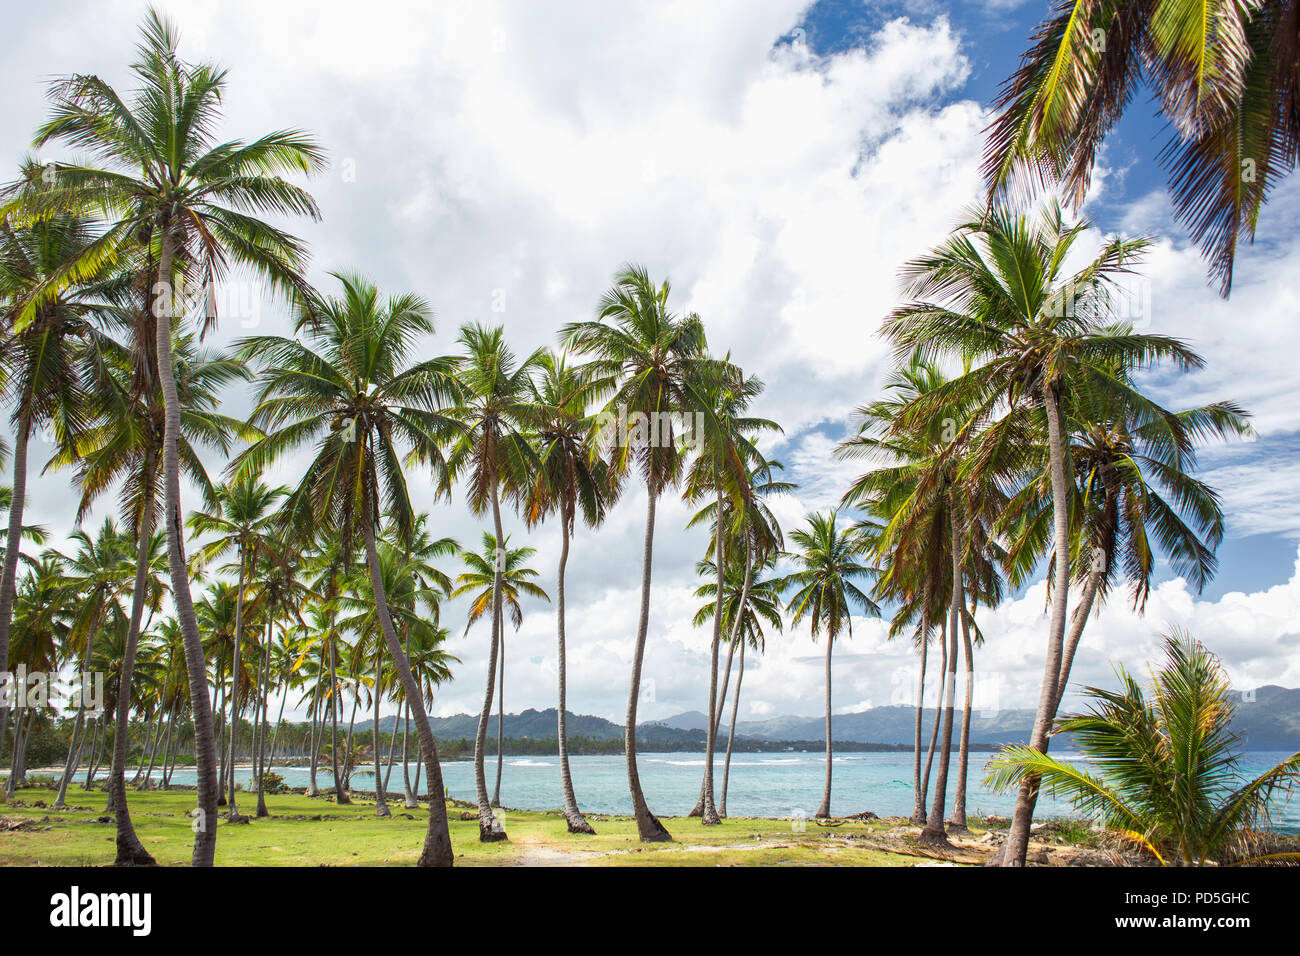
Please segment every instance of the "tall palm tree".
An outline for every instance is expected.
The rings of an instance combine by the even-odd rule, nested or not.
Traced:
[[[1064,263],[1087,222],[1067,225],[1060,207],[1053,203],[1032,220],[1001,206],[979,211],[932,252],[908,263],[904,270],[910,300],[888,316],[884,327],[902,357],[918,350],[924,360],[956,354],[973,368],[910,404],[905,425],[938,418],[937,411],[954,403],[970,412],[963,430],[975,433],[1003,409],[1038,409],[1046,420],[1049,477],[1053,507],[1052,540],[1055,559],[1043,680],[1030,746],[1044,750],[1055,713],[1056,689],[1060,681],[1068,603],[1070,548],[1070,482],[1062,398],[1072,391],[1094,392],[1151,414],[1159,414],[1142,394],[1108,374],[1114,366],[1141,370],[1167,358],[1180,369],[1200,368],[1204,362],[1182,342],[1164,335],[1136,333],[1110,325],[1118,279],[1133,269],[1149,240],[1117,237],[1106,240],[1097,256],[1075,273],[1066,273]],[[1020,791],[1002,860],[1022,865],[1037,791],[1029,777]]]
[[[431,789],[430,817],[420,864],[448,866],[453,862],[436,742],[415,679],[390,617],[376,540],[381,505],[401,539],[410,538],[414,519],[398,442],[437,469],[443,459],[438,439],[451,425],[438,410],[458,397],[454,359],[434,358],[412,363],[410,358],[434,330],[429,308],[422,298],[408,294],[381,300],[378,289],[363,277],[339,275],[341,297],[319,297],[299,311],[295,338],[260,335],[240,342],[240,354],[262,363],[262,386],[252,420],[269,433],[231,463],[237,471],[257,471],[280,455],[315,441],[315,456],[285,505],[291,526],[301,529],[320,524],[336,528],[345,554],[350,554],[357,531],[362,539],[381,631],[413,712]]]
[[[710,655],[710,688],[707,712],[711,715],[721,710],[718,692],[719,654],[723,631],[723,581],[731,532],[725,519],[724,501],[730,501],[734,509],[733,521],[743,524],[746,502],[751,496],[749,477],[752,466],[765,463],[765,459],[753,443],[759,432],[780,432],[780,426],[769,420],[745,415],[747,407],[764,389],[763,383],[755,377],[746,378],[737,370],[736,378],[719,382],[704,391],[713,404],[716,427],[690,467],[686,484],[686,497],[693,500],[708,496],[714,497],[713,562],[717,579],[715,586],[715,607]],[[721,822],[714,799],[714,759],[717,737],[717,723],[710,718],[706,730],[706,749],[701,816],[702,825],[716,825]]]
[[[12,457],[13,474],[3,568],[0,575],[0,673],[8,673],[9,635],[26,500],[28,443],[33,431],[47,426],[59,440],[74,441],[86,422],[85,368],[102,339],[93,316],[98,306],[93,289],[99,271],[89,273],[82,285],[69,287],[45,299],[36,310],[29,309],[31,299],[67,260],[76,258],[94,241],[95,233],[88,221],[78,216],[60,215],[24,228],[0,221],[0,397],[11,406],[15,440]],[[0,701],[0,741],[5,738],[8,710]]]
[[[1007,789],[1033,773],[1053,796],[1069,799],[1077,808],[1104,821],[1108,829],[1158,860],[1161,865],[1195,866],[1300,857],[1298,853],[1271,853],[1258,845],[1259,831],[1266,826],[1275,807],[1300,784],[1300,751],[1251,780],[1239,770],[1239,736],[1231,731],[1233,707],[1229,680],[1217,658],[1188,635],[1176,633],[1164,639],[1165,662],[1153,672],[1149,697],[1132,677],[1119,667],[1120,690],[1086,689],[1093,703],[1087,712],[1060,720],[1057,732],[1069,733],[1090,763],[1085,768],[1025,746],[1009,746],[990,763],[989,783],[997,789]]]
[[[171,357],[172,325],[189,311],[198,290],[204,327],[217,322],[215,286],[236,264],[253,270],[274,288],[302,296],[306,290],[301,274],[305,253],[300,241],[257,215],[320,217],[316,203],[305,190],[281,177],[288,172],[312,173],[323,167],[323,155],[310,138],[294,130],[275,131],[251,142],[217,140],[226,73],[213,65],[185,63],[177,54],[179,35],[174,26],[151,9],[146,16],[132,69],[138,88],[124,96],[96,75],[73,75],[50,86],[52,117],[37,131],[36,146],[60,142],[89,155],[92,164],[56,163],[49,167],[52,186],[27,191],[10,206],[37,219],[70,209],[96,209],[108,222],[102,234],[46,284],[53,292],[70,276],[82,274],[95,262],[113,260],[121,251],[146,246],[155,268],[149,280],[154,328],[153,355],[143,337],[133,343],[142,366],[155,359],[157,383],[163,395],[165,422],[162,462],[173,598],[184,635],[196,736],[199,822],[192,856],[193,865],[212,865],[215,850],[217,783],[212,714],[203,675],[202,647],[191,596],[183,543],[179,452],[181,409]],[[45,298],[37,294],[30,299],[32,313]]]
[[[210,511],[198,511],[191,514],[188,523],[194,534],[210,537],[199,549],[196,556],[207,564],[234,551],[237,567],[237,598],[234,647],[233,674],[242,675],[241,657],[244,640],[245,614],[249,576],[263,559],[282,562],[276,525],[278,519],[277,504],[290,493],[286,486],[269,487],[254,474],[246,472],[216,488],[217,507]],[[230,794],[228,805],[230,819],[237,818],[234,751],[236,734],[242,714],[241,697],[237,687],[233,687],[230,736],[229,786]]]
[[[517,499],[526,494],[537,468],[536,454],[526,434],[532,417],[530,381],[543,353],[540,349],[519,362],[506,343],[503,328],[471,324],[463,326],[457,339],[464,352],[457,371],[464,395],[460,403],[447,411],[458,424],[460,431],[447,454],[446,482],[462,477],[467,481],[467,501],[476,517],[491,509],[496,541],[505,540],[500,508],[502,495]],[[489,648],[487,684],[476,734],[475,779],[481,841],[500,841],[507,835],[494,815],[487,791],[484,764],[484,749],[496,682],[503,631],[500,568],[495,578],[492,608],[492,635]]]
[[[510,548],[508,536],[500,542],[491,532],[483,531],[481,552],[465,551],[461,555],[467,569],[456,578],[456,586],[449,596],[473,595],[467,616],[466,633],[491,607],[508,610],[511,622],[517,632],[522,623],[521,594],[550,602],[549,594],[532,580],[538,576],[538,571],[523,564],[536,554],[536,549],[529,547]],[[504,737],[504,635],[499,635],[502,683],[498,718],[496,786],[491,805],[500,806],[499,799]]]
[[[1290,0],[1206,4],[1195,0],[1109,0],[1060,0],[1032,36],[1033,44],[1000,91],[986,149],[984,169],[991,195],[1019,187],[1022,193],[1059,180],[1077,207],[1086,196],[1097,151],[1142,85],[1150,86],[1172,132],[1159,156],[1168,171],[1174,209],[1201,248],[1224,296],[1230,291],[1239,239],[1252,239],[1261,210],[1270,190],[1289,174],[1300,157],[1300,49],[1296,5]]]
[[[636,720],[645,645],[647,639],[656,506],[662,493],[678,484],[688,456],[680,416],[699,416],[705,421],[703,441],[716,426],[706,388],[723,377],[724,364],[708,358],[704,326],[697,315],[679,316],[668,310],[669,282],[654,285],[644,267],[628,265],[615,276],[615,284],[602,296],[596,320],[566,324],[562,333],[568,348],[591,357],[595,374],[616,380],[616,387],[596,425],[598,448],[607,452],[610,468],[620,477],[635,466],[647,486],[647,509],[642,568],[642,587],[625,729],[625,754],[630,792],[640,839],[644,842],[670,841],[672,836],[649,809],[639,779],[636,750]]]
[[[558,514],[562,539],[556,591],[558,696],[557,735],[564,815],[569,833],[595,834],[595,830],[580,811],[572,783],[567,740],[567,665],[565,603],[565,579],[571,540],[579,510],[589,528],[601,523],[620,490],[605,462],[592,454],[591,435],[594,419],[589,412],[597,396],[611,384],[592,374],[590,367],[570,365],[565,354],[547,351],[540,356],[533,384],[532,405],[535,421],[531,435],[537,449],[538,466],[535,480],[527,499],[525,518],[531,527],[553,512]]]
[[[851,616],[853,607],[873,616],[879,616],[879,606],[857,585],[874,574],[870,567],[859,560],[866,547],[860,531],[852,526],[839,526],[837,512],[826,514],[815,513],[808,516],[807,526],[790,532],[790,538],[799,550],[786,553],[797,567],[780,581],[780,589],[794,591],[786,606],[793,628],[807,617],[814,640],[824,631],[826,639],[825,670],[826,702],[825,730],[826,738],[826,768],[823,799],[815,817],[829,818],[832,780],[833,741],[832,724],[832,651],[834,642],[842,632],[851,637]]]

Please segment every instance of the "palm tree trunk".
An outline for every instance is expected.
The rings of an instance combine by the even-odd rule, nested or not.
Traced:
[[[350,789],[350,777],[354,769],[353,762],[353,741],[356,715],[359,705],[359,684],[354,684],[353,693],[354,700],[350,714],[349,723],[344,751],[344,758],[343,773],[345,784],[344,790]]]
[[[928,634],[929,622],[923,609],[921,624],[921,650],[914,725],[914,756],[913,765],[914,787],[914,804],[910,822],[918,826],[923,826],[925,822],[926,790],[922,785],[921,768],[921,745],[923,725],[925,684],[928,652]],[[924,607],[925,602],[923,597],[922,602]]]
[[[12,489],[2,578],[0,582],[0,674],[8,674],[10,636],[13,606],[16,590],[16,573],[21,547],[21,535],[26,492],[27,449],[30,429],[30,418],[22,415],[17,425],[14,450]],[[0,699],[0,749],[3,749],[8,719],[8,708]]]
[[[567,738],[567,678],[565,580],[570,547],[570,510],[567,501],[561,501],[562,546],[557,575],[557,606],[558,692],[557,735],[562,788],[563,810],[569,833],[595,834],[595,830],[582,814],[577,803],[571,776]]]
[[[961,635],[965,668],[964,702],[959,755],[959,765],[954,804],[954,811],[949,821],[949,830],[967,831],[966,807],[969,759],[969,740],[972,717],[973,695],[973,647],[969,631],[969,623],[965,607],[962,608]]]
[[[229,751],[228,755],[229,783],[228,814],[231,819],[238,817],[236,798],[236,784],[237,738],[242,712],[239,684],[243,674],[242,661],[242,650],[244,626],[244,613],[247,567],[250,559],[242,540],[239,545],[238,591],[237,595],[231,690],[231,724],[229,736]]]
[[[1067,686],[1076,650],[1099,591],[1101,580],[1103,576],[1101,572],[1094,570],[1089,573],[1079,603],[1073,613],[1069,632],[1066,638],[1053,707],[1054,714],[1058,711]]]
[[[945,618],[940,628],[941,658],[940,665],[940,685],[936,702],[935,717],[932,727],[922,781],[922,791],[928,803],[930,779],[937,747],[939,731],[941,723],[943,701],[947,686],[948,657],[947,622]]]
[[[219,807],[226,805],[225,791],[227,780],[227,763],[228,753],[226,731],[228,724],[226,713],[227,691],[226,693],[224,672],[219,666],[217,672],[216,727],[218,752],[217,756],[218,768],[218,784],[217,803]]]
[[[375,678],[373,691],[374,703],[374,721],[372,729],[372,746],[374,762],[376,797],[376,815],[381,818],[390,817],[391,813],[386,800],[384,782],[381,776],[381,765],[379,735],[381,700],[380,693],[383,663],[381,647],[376,641]]]
[[[740,653],[737,678],[734,695],[724,767],[723,783],[719,811],[719,815],[723,818],[727,818],[727,800],[729,781],[729,771],[735,736],[736,723],[744,671],[745,641],[740,641]]]
[[[673,838],[655,815],[648,808],[640,782],[637,764],[636,739],[636,720],[643,659],[648,630],[654,531],[657,495],[654,489],[647,487],[647,515],[643,551],[642,591],[625,729],[625,755],[631,798],[640,840],[644,842],[670,842]]]
[[[944,820],[954,721],[958,630],[964,595],[963,578],[963,540],[955,505],[950,499],[950,508],[952,580],[947,642],[947,662],[943,706],[943,734],[937,774],[930,815],[919,839],[922,844],[948,844]]]
[[[10,766],[10,772],[6,783],[5,800],[13,798],[20,784],[25,783],[25,755],[27,739],[30,733],[30,728],[36,718],[33,710],[28,713],[20,711],[14,730],[14,740]]]
[[[422,866],[452,866],[453,853],[449,834],[445,800],[436,743],[408,658],[403,652],[387,609],[387,602],[376,545],[372,518],[367,513],[362,520],[368,565],[382,633],[414,714],[422,753],[428,774],[430,797],[429,823],[418,864]]]
[[[386,793],[390,789],[391,774],[395,763],[397,736],[396,728],[397,724],[396,715],[395,716],[394,729],[390,736],[390,738],[384,772],[384,787]]]
[[[823,798],[815,817],[819,819],[830,817],[830,806],[832,782],[833,744],[832,717],[832,661],[833,637],[828,632],[826,640],[825,673],[825,749],[826,763]]]
[[[403,699],[403,721],[402,748],[405,807],[409,809],[418,807],[418,794],[412,783],[409,766],[408,747],[410,725],[409,704]]]
[[[329,646],[329,661],[332,734],[331,758],[336,804],[342,805],[351,803],[346,791],[345,782],[340,771],[338,739],[338,707],[339,691],[336,666],[337,662],[336,639],[331,620],[328,634]],[[331,572],[331,597],[333,593],[333,572]]]
[[[505,660],[506,655],[504,637],[504,625],[502,625],[501,632],[499,636],[498,661],[499,687],[497,698],[498,708],[497,753],[496,769],[494,790],[491,802],[493,807],[500,808],[500,789],[504,759],[504,694]]]
[[[1053,506],[1054,577],[1044,671],[1035,721],[1029,744],[1030,748],[1046,752],[1050,731],[1055,719],[1062,668],[1064,636],[1068,603],[1070,543],[1069,538],[1069,503],[1066,477],[1064,436],[1057,395],[1053,386],[1045,383],[1042,389],[1048,427],[1049,466]],[[1005,844],[994,861],[1006,866],[1024,866],[1027,853],[1030,828],[1039,788],[1039,777],[1027,775],[1019,788],[1015,808]]]
[[[715,739],[719,730],[723,713],[722,703],[726,698],[740,624],[743,619],[743,613],[733,622],[728,641],[728,655],[720,693],[718,697],[719,705],[716,712],[712,717]],[[743,609],[747,603],[751,580],[750,542],[746,541],[746,557],[745,576],[742,588],[740,605]],[[691,817],[699,817],[703,815],[704,805],[704,784],[703,778],[696,806],[687,815]]]
[[[80,751],[83,745],[82,738],[86,700],[82,699],[77,701],[77,710],[70,742],[68,757],[55,801],[52,805],[54,809],[62,809],[65,805],[67,788],[76,771],[80,758]],[[94,634],[99,624],[99,615],[96,614],[87,631],[87,641],[85,654],[83,659],[88,662],[93,652]]]
[[[159,715],[159,724],[155,736],[154,747],[150,755],[149,765],[142,784],[143,789],[148,789],[154,768],[158,749],[163,740],[165,725],[170,726],[165,718],[171,682],[173,659],[173,651],[169,649],[167,661],[167,670],[160,700]]]
[[[149,561],[154,521],[153,491],[155,483],[153,450],[146,450],[142,485],[143,499],[137,526],[137,554],[131,615],[125,645],[119,689],[119,700],[109,790],[116,817],[116,865],[154,865],[156,861],[143,845],[134,831],[126,799],[124,776],[129,722],[130,688],[134,670],[139,635],[149,578]]]
[[[277,723],[273,734],[265,772],[270,772],[273,766],[275,756],[277,751],[278,741],[283,724],[283,715],[289,691],[289,682],[286,677],[284,690],[282,694],[277,719]],[[313,723],[313,737],[314,735],[314,721]]]
[[[160,388],[163,396],[165,416],[163,462],[168,549],[174,607],[183,636],[191,696],[191,714],[194,725],[197,789],[197,815],[191,863],[195,866],[210,866],[214,863],[216,839],[217,782],[213,717],[206,678],[205,657],[190,589],[190,581],[184,550],[179,470],[180,404],[172,366],[171,343],[173,233],[168,216],[163,213],[159,223],[162,235],[158,275],[160,292],[155,302],[154,313],[157,318],[155,344]]]
[[[487,686],[475,740],[475,782],[480,831],[480,842],[492,842],[506,839],[506,834],[499,820],[494,816],[487,793],[484,763],[487,731],[497,676],[497,659],[501,629],[501,605],[502,539],[503,533],[500,515],[498,491],[494,483],[492,498],[497,552],[494,558],[494,569],[492,633],[489,652]],[[498,752],[498,761],[502,758]]]
[[[265,800],[264,786],[267,701],[272,639],[272,622],[268,608],[268,618],[265,630],[264,648],[259,662],[258,687],[256,706],[257,716],[254,735],[256,802],[256,817],[265,818],[269,813]]]
[[[706,731],[706,746],[701,823],[706,826],[717,825],[721,822],[716,806],[714,794],[714,758],[717,734],[717,724],[712,716],[721,709],[718,694],[718,679],[722,608],[724,597],[724,558],[723,495],[720,479],[716,495],[715,562],[716,568],[716,589],[710,655],[710,672],[709,699],[707,712],[710,716]],[[738,616],[744,612],[742,607]]]

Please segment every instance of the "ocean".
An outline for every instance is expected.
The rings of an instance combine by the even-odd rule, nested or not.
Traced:
[[[731,817],[812,817],[821,802],[825,761],[823,752],[735,753],[732,759],[727,811]],[[912,808],[912,757],[908,752],[836,754],[833,765],[832,814],[842,816],[871,811],[880,816],[909,815]],[[639,757],[639,774],[651,810],[661,816],[677,816],[689,813],[698,796],[704,765],[702,753],[645,753]],[[506,755],[500,796],[503,806],[531,810],[552,810],[562,805],[557,757]],[[621,755],[570,757],[577,802],[584,811],[607,814],[631,813],[624,759]],[[1011,814],[1015,795],[993,793],[983,785],[983,766],[991,755],[978,752],[971,757],[967,802],[968,814]],[[474,800],[473,764],[469,761],[443,762],[444,780],[452,798]],[[1300,833],[1300,796],[1275,804],[1275,827],[1282,832]],[[1240,770],[1254,776],[1290,755],[1284,752],[1248,751],[1241,757]],[[1036,815],[1041,818],[1072,815],[1069,804],[1044,795],[1038,802]],[[290,786],[305,786],[309,779],[307,768],[275,768]],[[373,789],[373,773],[360,769],[353,772],[352,784],[355,789]],[[173,776],[173,783],[194,784],[194,770],[179,768]],[[390,791],[402,792],[401,765],[396,764],[390,779]],[[488,757],[486,765],[489,793],[495,780],[495,757]],[[332,780],[327,766],[318,770],[318,785],[327,787]],[[716,763],[716,788],[720,795],[723,765],[721,756]],[[947,806],[951,810],[956,768],[954,759]],[[238,779],[248,788],[251,775],[241,769]]]

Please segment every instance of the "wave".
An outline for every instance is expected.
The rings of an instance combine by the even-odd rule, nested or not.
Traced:
[[[554,765],[547,761],[537,761],[526,759],[513,760],[508,762],[507,766],[526,767],[549,767]]]

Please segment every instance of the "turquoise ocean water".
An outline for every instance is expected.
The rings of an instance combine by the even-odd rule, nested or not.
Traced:
[[[824,752],[785,752],[733,754],[727,808],[730,816],[811,817],[820,804],[825,766]],[[837,753],[833,766],[832,814],[847,815],[869,810],[881,816],[910,814],[912,806],[912,766],[910,753]],[[651,809],[662,816],[684,815],[693,807],[699,791],[705,758],[701,753],[649,753],[639,757],[639,773]],[[632,811],[623,756],[571,756],[574,785],[581,808],[591,812],[623,815]],[[500,797],[504,806],[532,810],[557,809],[561,804],[558,759],[544,756],[506,756]],[[989,753],[972,754],[968,787],[968,813],[1011,814],[1015,794],[994,794],[981,783]],[[443,763],[444,781],[453,798],[474,800],[473,764],[467,760]],[[1300,832],[1300,796],[1275,806],[1276,825],[1283,832]],[[1288,756],[1281,752],[1245,752],[1239,767],[1254,776]],[[1071,807],[1046,796],[1038,802],[1038,817],[1068,815]],[[309,775],[305,768],[276,768],[290,786],[305,786]],[[355,789],[373,789],[373,773],[357,770],[351,782]],[[192,785],[194,770],[177,769],[172,781]],[[401,793],[401,764],[394,766],[389,789]],[[495,758],[487,758],[488,792],[495,781]],[[328,786],[332,780],[327,767],[318,771],[318,785]],[[716,773],[720,792],[723,766],[719,758]],[[247,787],[249,774],[241,770],[239,780]]]

